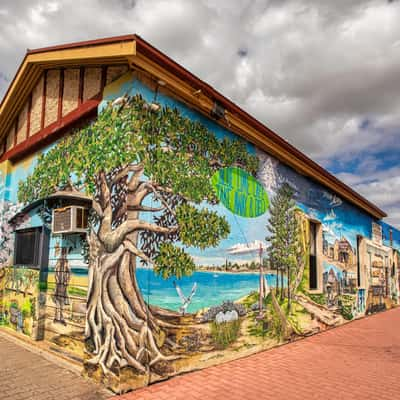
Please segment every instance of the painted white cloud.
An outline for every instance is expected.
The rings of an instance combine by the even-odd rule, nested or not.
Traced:
[[[266,243],[263,242],[259,240],[255,240],[254,242],[248,243],[240,243],[236,244],[228,249],[227,248],[227,253],[232,255],[239,254],[254,254],[259,252],[261,246],[264,252],[265,251],[267,247]]]

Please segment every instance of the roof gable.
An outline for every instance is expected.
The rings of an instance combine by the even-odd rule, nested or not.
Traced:
[[[75,43],[71,45],[58,46],[33,50],[28,51],[6,93],[0,105],[0,140],[3,138],[16,116],[24,106],[26,100],[43,73],[47,69],[53,69],[70,67],[93,66],[97,66],[106,64],[127,63],[127,57],[131,56],[136,54],[136,49],[134,36],[128,36],[106,39],[98,41],[92,41]]]

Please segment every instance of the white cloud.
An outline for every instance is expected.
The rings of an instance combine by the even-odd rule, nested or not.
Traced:
[[[399,207],[400,201],[400,165],[386,170],[376,171],[367,171],[366,175],[361,172],[357,174],[345,173],[338,174],[338,177],[358,191],[375,204],[379,204],[388,214],[388,218],[386,218],[386,222],[395,226],[400,226],[400,211]]]

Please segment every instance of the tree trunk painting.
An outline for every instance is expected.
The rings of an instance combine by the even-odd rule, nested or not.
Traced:
[[[163,329],[167,328],[168,324],[155,317],[143,298],[136,279],[136,263],[137,257],[148,260],[147,256],[138,248],[138,231],[141,225],[145,225],[147,230],[159,233],[173,233],[177,228],[166,228],[140,221],[138,211],[128,211],[126,220],[117,230],[112,230],[108,221],[112,213],[110,194],[104,175],[102,173],[102,190],[99,201],[95,208],[100,218],[98,233],[92,231],[89,237],[90,259],[90,285],[88,299],[87,324],[86,336],[92,338],[95,356],[89,360],[89,364],[100,365],[105,374],[109,374],[114,363],[120,367],[131,366],[139,372],[144,373],[158,362],[170,360],[176,358],[163,355],[160,349],[164,345],[166,335]],[[127,184],[128,190],[127,203],[133,208],[139,209],[141,201],[150,191],[150,187],[146,183],[140,187],[137,183],[143,170],[139,165]]]
[[[274,197],[271,202],[270,214],[267,227],[271,235],[265,239],[270,242],[269,251],[270,263],[279,266],[280,274],[280,287],[281,285],[280,297],[281,303],[286,296],[288,299],[288,306],[289,312],[291,307],[292,283],[291,277],[292,273],[297,274],[300,268],[299,261],[302,257],[303,251],[301,244],[301,237],[300,226],[296,212],[296,204],[294,200],[294,191],[288,183],[283,183],[278,189]],[[285,272],[287,281],[286,288],[284,286],[284,276]]]

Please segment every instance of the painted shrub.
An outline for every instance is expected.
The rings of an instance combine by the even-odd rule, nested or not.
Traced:
[[[204,367],[274,346],[281,341],[316,332],[366,313],[369,283],[360,288],[357,281],[358,235],[371,239],[372,218],[220,126],[170,97],[155,90],[129,72],[106,88],[98,119],[80,131],[61,140],[36,158],[22,175],[12,177],[10,205],[27,204],[67,187],[86,192],[93,200],[88,237],[88,281],[87,306],[80,315],[86,315],[86,371],[116,390],[126,391],[183,371]],[[285,231],[297,236],[291,243],[291,251],[282,258],[291,262],[278,262],[271,254],[271,243],[266,243],[279,191],[286,185],[291,187],[287,212],[277,216],[277,220],[290,214],[290,225]],[[67,291],[69,298],[80,289],[79,303],[86,294],[81,283],[72,279],[79,265],[85,270],[82,244],[69,237],[51,239],[51,259],[54,266],[66,256],[61,248],[75,249],[67,257],[72,276]],[[321,234],[319,282],[317,291],[309,291],[311,233],[309,219],[320,221]],[[59,333],[64,333],[62,323],[69,305],[64,304],[56,324]],[[398,291],[398,278],[394,275],[392,292]],[[54,290],[54,279],[49,273],[48,287]],[[11,253],[11,240],[4,248],[7,254]],[[18,201],[15,199],[19,180]],[[393,238],[399,234],[393,228]]]

